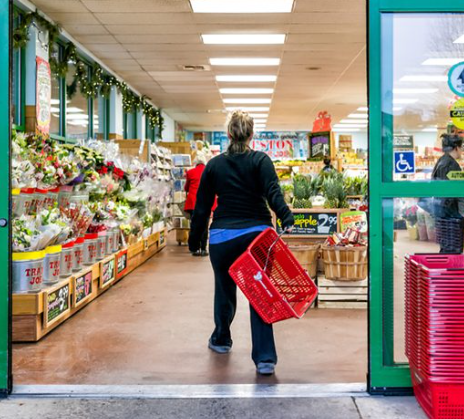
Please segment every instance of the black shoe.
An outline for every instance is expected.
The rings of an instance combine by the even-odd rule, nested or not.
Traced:
[[[259,375],[268,376],[273,375],[275,372],[275,363],[271,362],[261,362],[257,364],[256,369],[256,370]]]
[[[209,254],[207,250],[202,250],[201,252],[201,256],[204,257],[210,256],[209,255]]]
[[[217,345],[213,344],[211,338],[208,343],[208,348],[215,352],[219,354],[226,354],[230,352],[232,347],[231,345]]]
[[[198,251],[192,252],[192,254],[193,256],[198,257],[202,256],[202,252],[200,250],[196,250]]]

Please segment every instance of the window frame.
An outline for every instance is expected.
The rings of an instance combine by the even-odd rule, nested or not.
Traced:
[[[12,77],[16,77],[18,81],[17,86],[17,103],[14,103],[15,108],[19,114],[19,124],[17,124],[16,115],[14,115],[12,126],[16,131],[25,132],[26,128],[26,80],[26,67],[27,63],[26,56],[26,50],[25,47],[14,50],[12,56],[13,60],[17,61],[17,69],[19,70],[19,74],[12,74]],[[16,7],[14,7],[14,13],[17,13],[18,19],[20,20],[24,17],[24,12]],[[13,29],[15,25],[15,19],[13,19]],[[20,52],[16,56],[15,52]]]

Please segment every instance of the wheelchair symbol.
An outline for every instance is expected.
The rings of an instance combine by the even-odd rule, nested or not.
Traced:
[[[404,159],[404,154],[401,154],[399,155],[400,159],[396,164],[396,165],[397,172],[403,173],[404,172],[409,172],[413,171],[413,166],[412,168],[408,161]]]

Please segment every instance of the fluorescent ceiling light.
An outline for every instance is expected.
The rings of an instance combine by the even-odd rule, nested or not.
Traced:
[[[271,94],[275,91],[274,90],[273,88],[221,88],[220,91],[221,94]]]
[[[365,128],[368,126],[365,124],[336,124],[335,123],[334,128]]]
[[[369,108],[367,107],[359,107],[357,110],[357,111],[362,112],[368,112]]]
[[[194,13],[272,13],[292,13],[294,0],[190,0],[191,6]]]
[[[58,105],[60,104],[60,100],[58,99],[51,99],[50,102],[51,105]]]
[[[254,114],[250,113],[249,116],[251,116],[253,118],[268,118],[268,114],[266,113],[258,113]]]
[[[436,132],[434,133],[438,132],[438,128],[434,127],[429,127],[431,128],[426,128],[421,131],[424,132]]]
[[[435,88],[394,88],[393,91],[394,94],[430,94],[435,93],[439,91],[439,89]]]
[[[262,128],[262,129],[266,128],[266,124],[255,124],[254,127],[257,128]]]
[[[346,124],[357,124],[361,123],[366,125],[368,124],[367,120],[366,122],[354,119],[343,119],[339,122]]]
[[[449,78],[445,75],[411,75],[409,76],[405,76],[400,79],[400,81],[405,82],[447,82]]]
[[[60,108],[51,107],[50,110],[52,112],[60,112]]]
[[[216,81],[221,82],[274,82],[277,80],[277,76],[273,75],[220,75],[216,77]]]
[[[400,107],[396,106],[398,107],[393,107],[392,110],[395,111],[400,111],[404,108]]]
[[[358,132],[361,130],[358,128],[334,128],[333,131],[336,132],[340,132],[344,133],[349,132]]]
[[[464,44],[464,35],[461,36],[452,43],[459,44]]]
[[[263,123],[267,123],[267,119],[254,119],[254,123],[257,124]]]
[[[273,99],[267,98],[227,98],[223,99],[223,102],[227,104],[270,104],[272,100]]]
[[[280,65],[280,58],[210,58],[210,64],[214,66],[276,66]]]
[[[88,115],[80,114],[71,114],[66,116],[67,120],[88,120]]]
[[[349,118],[360,119],[366,119],[366,120],[368,119],[368,115],[367,114],[363,114],[353,113],[348,115]]]
[[[393,104],[413,104],[419,101],[419,99],[393,99]]]
[[[83,113],[84,111],[82,109],[75,107],[69,107],[66,109],[66,113]]]
[[[232,111],[232,112],[236,110],[241,110],[245,112],[267,112],[271,109],[268,107],[246,107],[236,106],[234,107],[227,107],[226,110],[230,112]]]
[[[463,61],[463,59],[461,58],[430,58],[423,62],[422,65],[427,66],[452,66],[459,63]]]
[[[286,35],[284,34],[201,34],[204,44],[234,45],[268,45],[283,44],[285,43]]]

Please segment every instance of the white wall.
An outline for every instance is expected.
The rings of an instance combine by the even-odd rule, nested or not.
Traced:
[[[175,122],[173,119],[163,112],[162,111],[162,115],[164,119],[164,127],[162,135],[162,141],[170,142],[174,142],[175,140]]]
[[[368,146],[368,137],[367,132],[356,132],[352,133],[347,133],[345,134],[341,133],[337,133],[335,134],[336,142],[336,146],[338,150],[339,143],[339,139],[340,135],[351,135],[353,144],[352,146],[354,150],[360,149],[367,150]]]

